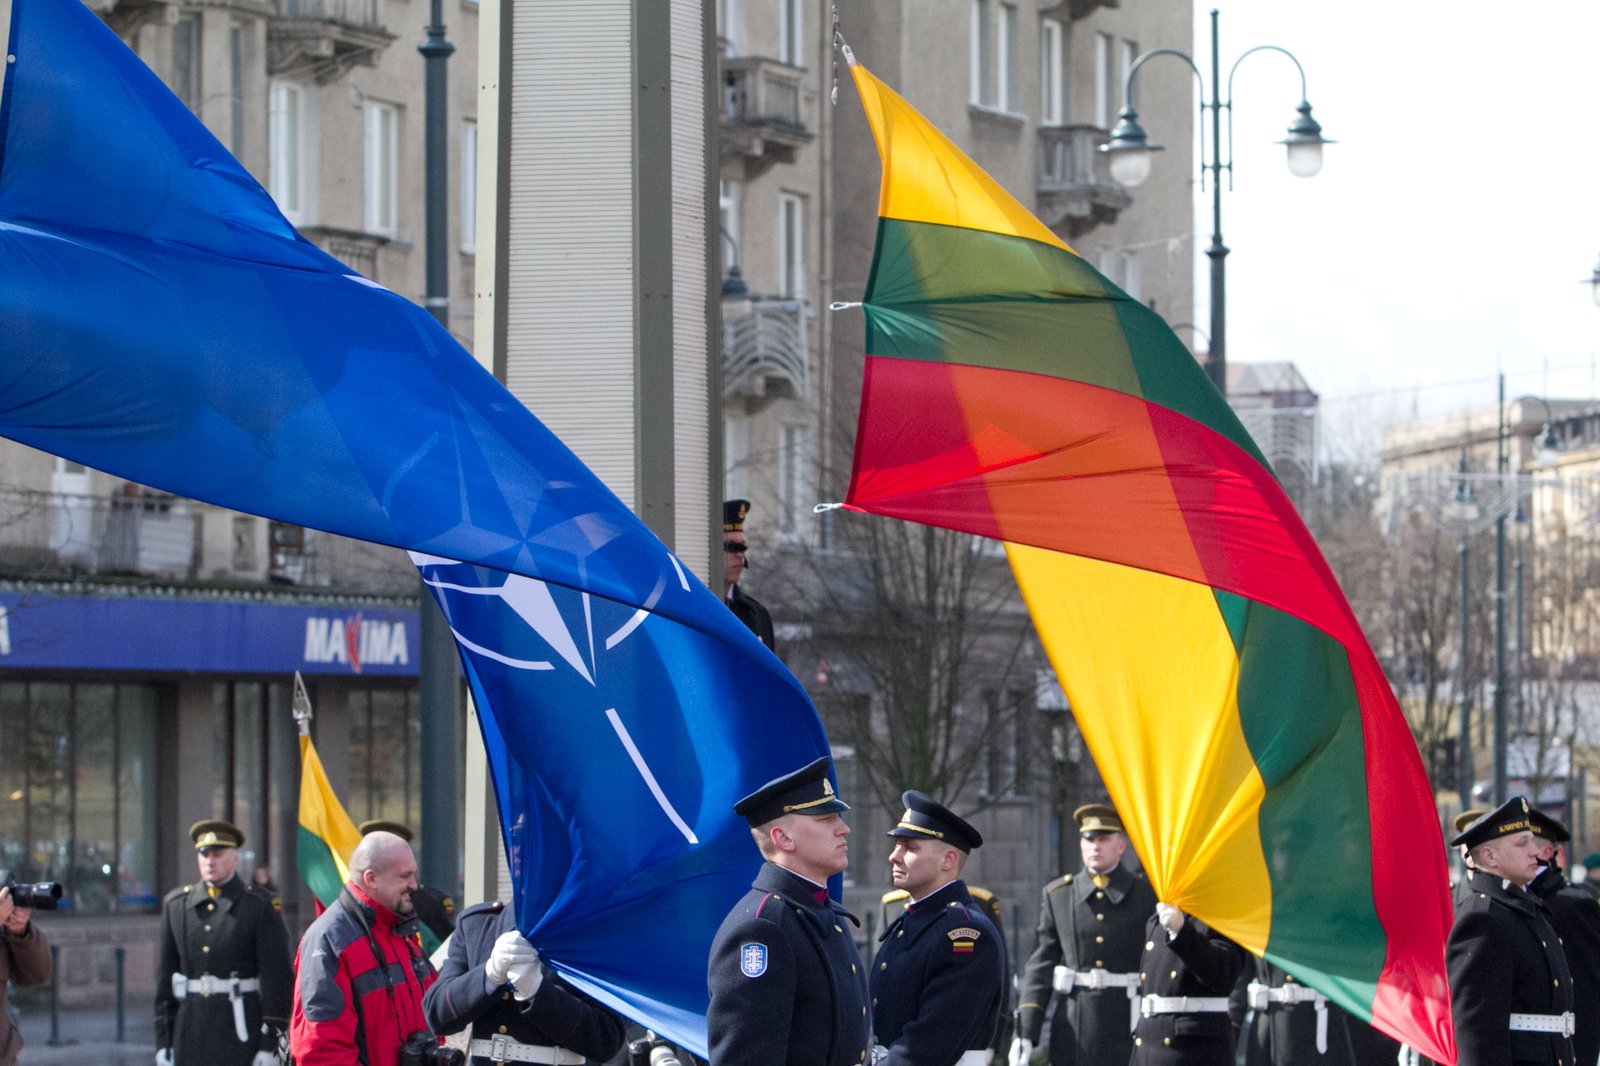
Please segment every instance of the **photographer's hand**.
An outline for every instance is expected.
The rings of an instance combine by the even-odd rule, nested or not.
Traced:
[[[0,888],[0,923],[8,933],[19,936],[25,932],[31,916],[31,909],[13,905],[9,888]]]

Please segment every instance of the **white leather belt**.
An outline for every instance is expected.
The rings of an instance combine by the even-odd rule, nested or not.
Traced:
[[[1572,1011],[1557,1015],[1510,1013],[1509,1026],[1510,1031],[1559,1034],[1570,1039],[1575,1033],[1575,1015]]]
[[[1322,994],[1302,984],[1288,984],[1275,988],[1253,981],[1247,986],[1247,1003],[1250,1009],[1264,1013],[1270,1010],[1272,1004],[1291,1006],[1302,1003],[1314,1004],[1316,1015],[1316,1046],[1319,1054],[1327,1054],[1327,998]]]
[[[1130,1032],[1136,1028],[1140,1014],[1138,994],[1139,975],[1135,973],[1112,973],[1098,967],[1087,971],[1078,971],[1065,966],[1056,966],[1053,972],[1053,988],[1057,993],[1070,994],[1078,988],[1096,991],[1117,987],[1125,989],[1130,1005]]]
[[[237,1039],[242,1043],[250,1042],[246,1024],[243,995],[252,992],[259,992],[260,982],[258,978],[224,978],[208,975],[192,978],[175,971],[171,976],[171,983],[174,996],[178,999],[227,995],[231,1001]]]
[[[503,1035],[497,1035],[487,1039],[472,1039],[467,1049],[470,1056],[485,1058],[494,1063],[528,1063],[551,1064],[555,1066],[582,1066],[585,1060],[583,1056],[564,1048],[524,1044]]]
[[[968,1050],[957,1061],[956,1066],[989,1066],[990,1052],[986,1049]]]
[[[1190,1013],[1227,1012],[1229,1005],[1227,997],[1169,997],[1154,995],[1145,995],[1140,1001],[1140,1008],[1144,1016],[1149,1017],[1156,1015]]]

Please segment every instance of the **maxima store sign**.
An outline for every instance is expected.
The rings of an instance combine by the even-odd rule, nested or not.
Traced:
[[[241,673],[282,673],[299,670],[309,674],[417,676],[418,612],[404,609],[344,609],[337,606],[4,594],[0,596],[0,668],[72,669]]]

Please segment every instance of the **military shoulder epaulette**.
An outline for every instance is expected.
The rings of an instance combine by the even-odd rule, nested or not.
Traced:
[[[169,891],[164,898],[164,902],[184,897],[188,895],[194,887],[193,884],[186,884]]]
[[[465,909],[460,915],[460,919],[464,921],[468,917],[477,914],[491,913],[498,914],[505,908],[504,901],[494,900],[481,902]]]
[[[1067,874],[1046,886],[1047,892],[1056,890],[1071,884],[1073,880],[1073,874]]]
[[[768,893],[757,906],[755,913],[753,917],[767,921],[775,925],[780,925],[786,910],[790,907],[800,907],[798,903],[785,899],[780,893]]]
[[[883,894],[881,898],[881,903],[885,905],[908,900],[911,896],[906,890],[900,889],[894,889]]]
[[[994,899],[994,894],[989,890],[985,888],[974,886],[968,886],[969,894],[975,899],[987,902]]]

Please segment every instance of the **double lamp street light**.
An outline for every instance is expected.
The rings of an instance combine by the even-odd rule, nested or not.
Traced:
[[[1223,243],[1221,221],[1221,171],[1228,170],[1231,189],[1232,171],[1232,79],[1243,59],[1262,50],[1281,53],[1293,62],[1300,74],[1302,99],[1285,141],[1289,169],[1295,176],[1311,177],[1321,170],[1323,144],[1334,143],[1323,138],[1320,125],[1312,118],[1303,69],[1291,52],[1274,45],[1255,46],[1239,56],[1230,68],[1226,99],[1218,95],[1221,88],[1217,10],[1211,12],[1212,65],[1210,101],[1202,101],[1202,112],[1211,112],[1211,155],[1208,163],[1202,146],[1202,172],[1209,171],[1213,198],[1213,232],[1207,255],[1211,261],[1211,319],[1207,373],[1218,391],[1226,396],[1225,258],[1229,250]],[[1204,99],[1206,81],[1192,57],[1178,50],[1161,48],[1140,54],[1125,74],[1123,108],[1109,141],[1099,149],[1109,155],[1112,178],[1125,187],[1134,188],[1146,181],[1152,169],[1153,153],[1163,146],[1151,144],[1133,105],[1135,76],[1147,60],[1166,54],[1183,60],[1194,73]],[[1225,109],[1229,114],[1227,154],[1224,160],[1221,115]]]

